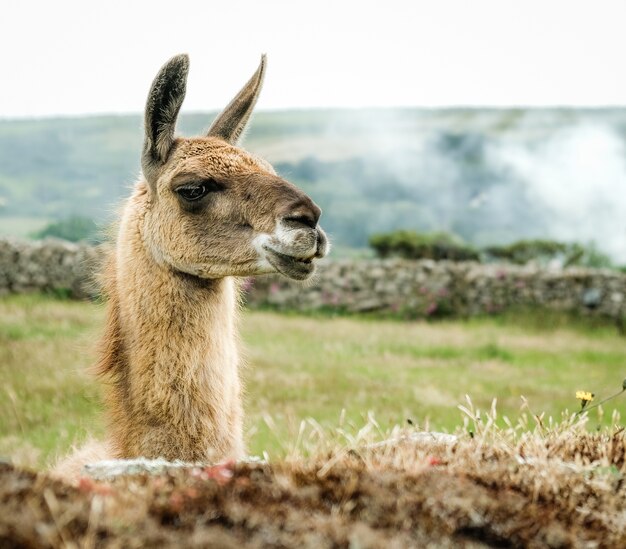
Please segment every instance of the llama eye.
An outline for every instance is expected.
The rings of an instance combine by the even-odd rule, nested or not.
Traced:
[[[215,182],[211,181],[207,181],[191,186],[187,186],[176,189],[176,191],[184,200],[191,202],[199,200],[211,192],[214,192],[220,190],[219,185]]]
[[[177,190],[178,194],[183,198],[188,201],[194,201],[198,200],[207,194],[207,190],[206,186],[202,184],[198,186],[181,188]]]

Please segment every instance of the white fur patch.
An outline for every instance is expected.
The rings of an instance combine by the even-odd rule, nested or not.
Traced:
[[[293,246],[296,237],[298,232],[297,230],[287,228],[279,221],[276,228],[274,238],[280,242],[281,246]]]
[[[264,248],[272,238],[272,236],[266,233],[261,233],[253,239],[252,243],[258,254],[258,258],[257,265],[262,272],[270,273],[276,271],[269,262],[266,257],[266,252]]]
[[[286,227],[282,222],[278,222],[273,235],[265,233],[261,234],[255,238],[253,242],[256,249],[263,258],[265,254],[264,247],[265,245],[278,252],[287,255],[304,258],[311,257],[315,254],[317,243],[313,238],[309,249],[302,249],[302,243],[297,240],[303,236],[303,230]]]

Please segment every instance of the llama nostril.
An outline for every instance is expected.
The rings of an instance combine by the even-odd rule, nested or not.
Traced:
[[[306,213],[302,213],[304,214],[294,215],[288,216],[283,219],[285,222],[304,225],[313,229],[317,226],[317,219],[314,218],[314,216]]]

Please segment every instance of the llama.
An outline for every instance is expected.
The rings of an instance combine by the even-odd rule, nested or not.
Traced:
[[[175,137],[175,124],[185,94],[189,60],[187,55],[178,55],[169,60],[154,78],[145,109],[145,139],[141,158],[142,176],[123,208],[116,244],[105,269],[105,289],[108,296],[106,328],[101,343],[97,373],[105,383],[105,403],[108,414],[106,454],[88,448],[62,467],[66,472],[88,459],[147,457],[189,461],[212,461],[241,458],[244,453],[237,331],[238,285],[236,278],[276,272],[295,280],[309,279],[315,269],[314,261],[328,253],[328,239],[317,223],[322,210],[298,188],[278,176],[270,164],[236,146],[247,125],[261,89],[266,65],[265,55],[253,76],[212,124],[205,136],[192,138]]]

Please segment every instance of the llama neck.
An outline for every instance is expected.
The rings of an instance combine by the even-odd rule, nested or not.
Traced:
[[[110,413],[112,442],[120,457],[159,457],[197,461],[237,457],[241,452],[241,411],[236,328],[237,296],[233,278],[206,280],[175,272],[156,262],[146,248],[141,233],[140,218],[123,219],[115,260],[109,308],[109,328],[105,338],[117,342],[115,351],[104,353],[108,358],[99,370],[108,370],[114,380],[109,389],[107,399]]]

